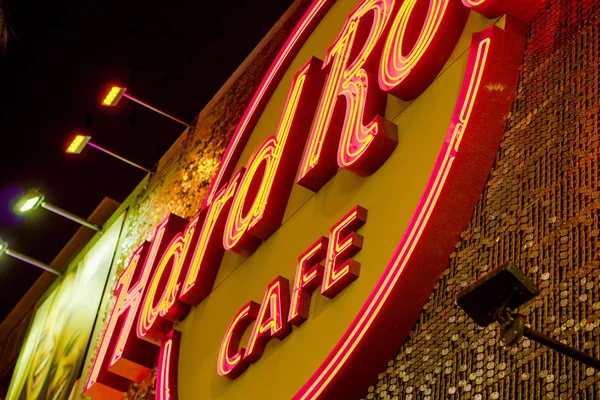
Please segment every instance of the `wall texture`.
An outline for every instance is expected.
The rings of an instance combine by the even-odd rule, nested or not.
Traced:
[[[467,285],[509,259],[513,261],[543,290],[540,295],[521,309],[531,327],[600,357],[600,271],[599,267],[600,201],[599,195],[600,127],[600,3],[596,0],[551,0],[546,10],[532,22],[517,96],[494,167],[467,229],[463,232],[448,266],[407,341],[365,397],[369,399],[587,399],[600,398],[600,373],[526,339],[511,349],[500,347],[495,326],[484,329],[477,327],[454,302],[456,294]]]

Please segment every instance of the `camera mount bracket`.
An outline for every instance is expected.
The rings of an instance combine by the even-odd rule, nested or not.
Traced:
[[[540,332],[533,330],[526,325],[524,316],[515,312],[508,307],[509,299],[496,311],[495,318],[499,325],[500,329],[500,339],[503,346],[508,347],[514,346],[524,336],[553,350],[569,357],[600,371],[600,360],[572,347],[558,341]]]

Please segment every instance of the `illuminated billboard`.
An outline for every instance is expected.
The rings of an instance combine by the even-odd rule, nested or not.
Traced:
[[[121,215],[90,248],[79,256],[50,291],[48,296],[35,312],[33,321],[23,346],[7,398],[8,400],[59,399],[69,399],[81,372],[82,365],[96,317],[125,216]]]

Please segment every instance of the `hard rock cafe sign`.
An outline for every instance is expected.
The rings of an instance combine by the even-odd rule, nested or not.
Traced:
[[[97,399],[120,399],[132,381],[140,382],[158,361],[156,400],[178,398],[178,369],[181,355],[186,353],[184,335],[173,327],[209,298],[226,251],[250,257],[281,228],[293,188],[298,185],[318,194],[342,168],[368,181],[400,147],[402,127],[385,118],[388,99],[410,102],[420,97],[442,72],[456,48],[470,14],[482,14],[490,18],[506,15],[503,29],[494,24],[472,35],[464,75],[453,96],[454,111],[413,214],[396,243],[396,248],[347,327],[297,391],[294,399],[345,398],[360,396],[377,371],[383,369],[413,325],[446,264],[460,231],[465,227],[491,167],[514,96],[525,40],[526,24],[543,6],[540,0],[353,0],[353,8],[322,60],[308,56],[293,76],[275,133],[254,148],[245,166],[235,169],[270,100],[303,47],[338,2],[334,0],[315,0],[301,19],[267,73],[238,126],[198,214],[189,221],[172,214],[157,227],[152,241],[143,243],[131,257],[114,290],[116,300],[84,388],[84,394]],[[329,228],[328,238],[317,232],[297,258],[294,276],[273,276],[260,303],[248,300],[231,316],[212,364],[222,380],[239,378],[253,363],[258,365],[271,338],[284,339],[310,318],[311,302],[323,295],[332,300],[359,278],[361,263],[355,259],[363,247],[363,230],[370,225],[364,204],[353,204]],[[411,174],[404,171],[387,185],[401,185]],[[389,226],[372,227],[385,235]]]

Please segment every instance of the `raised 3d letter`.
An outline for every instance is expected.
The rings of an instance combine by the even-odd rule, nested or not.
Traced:
[[[387,159],[397,144],[397,127],[382,117],[385,111],[387,95],[378,88],[375,73],[386,28],[395,8],[395,0],[365,0],[357,7],[346,22],[344,28],[326,54],[325,67],[329,72],[298,175],[297,183],[316,192],[337,172],[338,165],[362,176],[370,175],[378,169]]]
[[[196,229],[197,237],[191,241],[195,244],[195,249],[191,249],[185,262],[188,266],[187,273],[182,284],[179,300],[187,304],[195,306],[205,299],[211,291],[224,253],[222,242],[225,223],[231,206],[231,202],[241,178],[245,171],[242,167],[234,176],[229,183],[218,192],[209,206],[201,211],[202,228]]]
[[[177,300],[178,291],[181,285],[182,277],[188,265],[186,261],[188,252],[192,244],[192,239],[197,237],[195,233],[199,217],[197,216],[186,226],[187,220],[171,214],[164,224],[166,229],[165,236],[171,240],[153,269],[153,273],[146,290],[140,311],[137,327],[137,336],[159,346],[173,329],[173,323],[178,321],[190,310],[188,305]]]
[[[143,292],[150,274],[150,268],[144,268],[144,260],[156,257],[156,251],[149,253],[150,244],[146,242],[135,251],[128,265],[118,279],[114,290],[116,298],[114,306],[109,318],[95,359],[92,365],[89,376],[84,388],[84,394],[91,397],[106,399],[121,399],[131,381],[140,381],[149,373],[155,361],[158,349],[155,345],[139,340],[132,329],[142,297]]]
[[[297,267],[291,298],[290,310],[288,320],[292,325],[299,326],[308,319],[312,292],[321,284],[322,280],[324,267],[320,262],[325,258],[328,245],[328,239],[322,236],[306,251],[298,258]]]
[[[219,353],[217,366],[217,370],[220,376],[224,376],[233,379],[237,377],[247,369],[250,364],[242,358],[245,352],[245,348],[239,348],[239,344],[244,332],[252,322],[256,320],[260,307],[258,303],[250,301],[240,309],[233,319],[227,330],[222,342]]]
[[[268,286],[259,311],[256,322],[252,331],[247,348],[244,355],[244,360],[249,363],[253,363],[258,360],[262,356],[265,346],[272,338],[283,339],[291,333],[292,327],[287,320],[287,316],[290,302],[289,281],[283,277],[279,276],[271,282]]]
[[[322,87],[323,76],[320,61],[313,58],[300,69],[294,78],[276,135],[269,137],[250,159],[245,176],[242,179],[232,205],[226,225],[222,245],[227,249],[246,256],[253,252],[262,240],[266,239],[280,226],[291,190],[303,147],[307,137],[312,117],[318,101],[318,94]]]
[[[334,297],[359,276],[360,267],[360,263],[350,258],[362,249],[363,237],[357,233],[355,231],[365,224],[367,219],[367,209],[357,206],[332,227],[330,235],[321,293],[325,296],[330,298]]]
[[[406,0],[402,4],[392,24],[391,29],[383,50],[379,74],[379,84],[381,88],[406,101],[412,100],[416,98],[427,89],[441,70],[454,49],[466,22],[469,12],[463,5],[460,0]]]

